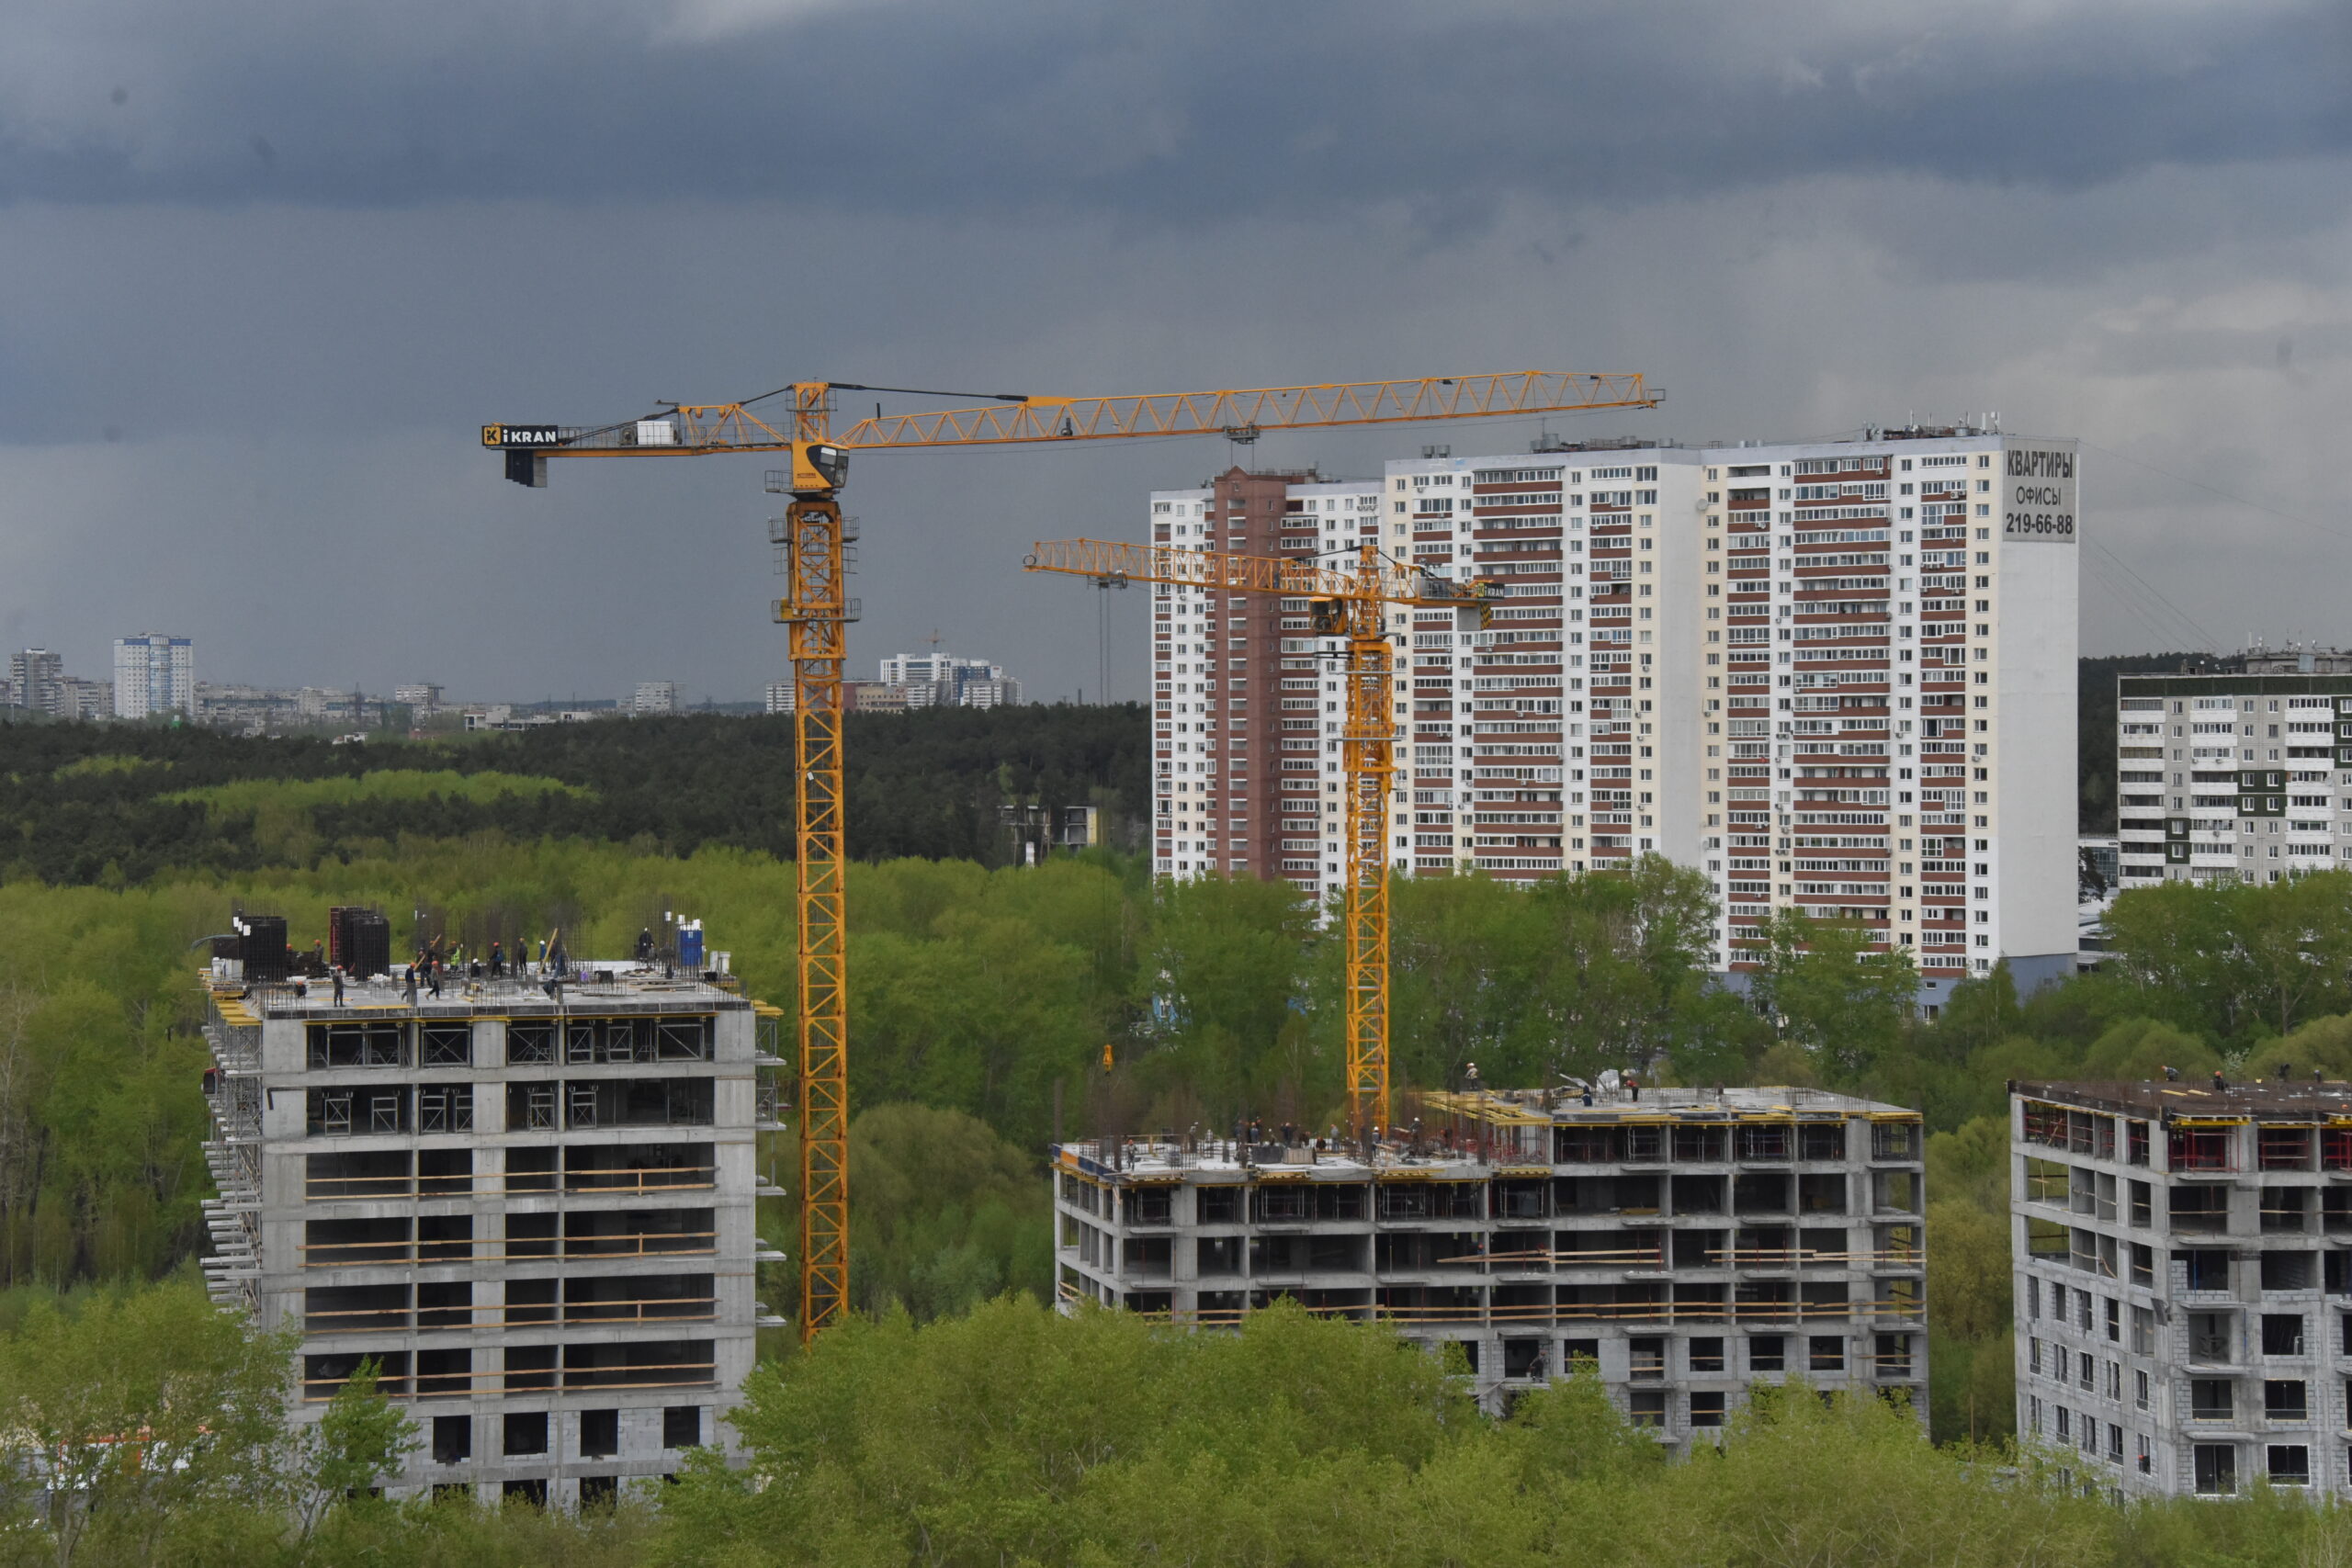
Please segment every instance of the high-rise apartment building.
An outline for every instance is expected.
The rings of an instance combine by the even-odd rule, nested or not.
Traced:
[[[668,716],[677,712],[677,690],[674,682],[663,681],[638,682],[630,703],[630,712],[637,716]]]
[[[30,648],[11,654],[9,675],[13,705],[56,716],[64,716],[62,659],[59,654],[47,649]]]
[[[770,682],[765,688],[764,710],[767,715],[789,715],[796,711],[797,704],[797,684],[791,681]]]
[[[115,639],[113,694],[115,717],[139,719],[171,712],[193,715],[196,706],[191,639],[150,633]]]
[[[207,1203],[213,1254],[203,1265],[214,1299],[246,1312],[259,1329],[299,1333],[297,1421],[313,1422],[362,1362],[375,1363],[381,1391],[418,1425],[422,1443],[391,1481],[392,1490],[574,1506],[661,1483],[694,1447],[729,1442],[724,1420],[754,1361],[756,1329],[781,1324],[754,1300],[756,1263],[779,1258],[758,1242],[756,1134],[778,1126],[778,1012],[721,982],[667,976],[659,964],[593,963],[569,975],[451,976],[439,994],[409,990],[360,957],[345,985],[289,977],[284,921],[254,919],[240,929],[268,933],[268,948],[207,988],[208,1093],[215,1129],[205,1151],[221,1197]]]
[[[1634,443],[1556,444],[1525,454],[1392,461],[1377,481],[1232,469],[1201,489],[1151,494],[1154,543],[1340,562],[1365,541],[1441,574],[1493,585],[1488,615],[1395,610],[1398,780],[1392,800],[1391,863],[1415,875],[1473,868],[1514,880],[1604,868],[1652,852],[1706,872],[1722,903],[1714,961],[1736,974],[1765,915],[1787,907],[1865,922],[1883,943],[1912,950],[1928,1005],[2005,957],[2023,986],[2070,972],[2075,953],[2073,776],[2077,515],[2074,445],[1957,428],[1873,431],[1852,442],[1690,448]],[[1250,870],[1326,893],[1340,876],[1338,641],[1308,636],[1304,604],[1162,585],[1154,588],[1155,865],[1168,875]]]
[[[2249,653],[2237,671],[2202,674],[2129,674],[2119,677],[2116,753],[2120,886],[2126,888],[2168,879],[2214,884],[2275,882],[2297,873],[2352,863],[2352,660],[2333,652],[2296,654]]]
[[[2339,1244],[2352,1225],[2352,1096],[2342,1082],[2226,1086],[2142,1082],[2017,1083],[2012,1102],[2017,1431],[2079,1454],[2079,1480],[2127,1495],[2233,1495],[2257,1481],[2341,1499],[2352,1493],[2352,1320],[2341,1309],[2352,1287],[2352,1257]]]

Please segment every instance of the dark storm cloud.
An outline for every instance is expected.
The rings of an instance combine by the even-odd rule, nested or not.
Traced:
[[[2079,188],[2145,168],[2334,152],[2352,139],[2352,8],[2325,0],[2305,5],[1701,5],[1311,4],[825,3],[799,0],[348,6],[20,2],[1,29],[0,200],[390,204],[522,197],[560,201],[775,198],[877,211],[1098,210],[1151,219],[1307,212],[1371,200],[1415,203],[1429,226],[1484,217],[1500,198],[1645,200],[1819,174],[1905,174]]]

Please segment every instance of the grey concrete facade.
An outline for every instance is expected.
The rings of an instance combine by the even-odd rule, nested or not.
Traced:
[[[1227,1325],[1285,1295],[1319,1313],[1388,1323],[1424,1346],[1460,1345],[1480,1402],[1491,1409],[1589,1359],[1628,1415],[1672,1446],[1709,1440],[1758,1384],[1804,1379],[1819,1389],[1869,1390],[1908,1398],[1924,1421],[1927,1360],[1922,1144],[1917,1112],[1803,1089],[1737,1089],[1581,1097],[1529,1093],[1423,1096],[1419,1134],[1363,1148],[1162,1138],[1064,1145],[1055,1150],[1057,1276],[1065,1311],[1086,1300],[1202,1326]]]
[[[2352,1427],[2352,1085],[2126,1083],[2014,1084],[2011,1108],[2018,1431],[2078,1454],[2084,1478],[2127,1495],[2233,1495],[2266,1474],[2273,1484],[2342,1496],[2352,1493],[2344,1433]]]
[[[410,1005],[392,986],[352,984],[337,1007],[327,986],[211,988],[206,1032],[216,1064],[206,1078],[215,1128],[206,1151],[221,1195],[209,1204],[214,1251],[205,1267],[215,1298],[245,1308],[262,1330],[300,1327],[295,1418],[313,1421],[363,1359],[378,1362],[382,1387],[419,1426],[422,1444],[391,1490],[469,1488],[485,1502],[514,1495],[566,1508],[673,1473],[684,1448],[729,1442],[722,1423],[754,1360],[756,1328],[779,1323],[755,1299],[756,1201],[773,1191],[755,1168],[755,1134],[775,1124],[775,1011],[723,984],[668,980],[631,964],[598,964],[582,985],[458,980]]]

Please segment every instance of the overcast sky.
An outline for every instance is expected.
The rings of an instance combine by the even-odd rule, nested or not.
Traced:
[[[2352,514],[2339,502],[2352,405],[2352,6],[2233,0],[1564,4],[1528,0],[1080,4],[1073,0],[431,0],[304,6],[265,0],[11,0],[0,24],[0,638],[62,649],[70,672],[104,674],[109,637],[146,628],[194,636],[204,679],[377,687],[434,679],[460,697],[613,696],[639,679],[673,678],[690,698],[747,699],[785,669],[758,458],[557,464],[548,491],[507,486],[476,431],[487,420],[603,423],[665,400],[727,400],[799,378],[1059,393],[1152,390],[1517,368],[1643,371],[1669,391],[1662,411],[1554,423],[1568,434],[1797,437],[1997,409],[2007,430],[2086,440],[2083,650],[2122,652],[2291,637],[2351,641]],[[1195,483],[1228,459],[1215,441],[864,456],[844,501],[865,522],[854,671],[925,638],[1005,663],[1041,698],[1096,683],[1094,606],[1081,585],[1018,570],[1034,537],[1136,535],[1146,490]],[[1427,439],[1507,452],[1535,432],[1511,424],[1268,438],[1256,460],[1363,474]],[[1120,602],[1114,695],[1141,695],[1142,594]]]

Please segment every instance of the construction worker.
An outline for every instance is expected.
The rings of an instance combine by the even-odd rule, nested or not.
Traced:
[[[502,942],[494,938],[490,948],[490,973],[492,979],[503,978],[504,964]]]
[[[333,1005],[340,1009],[345,1003],[345,974],[342,965],[332,966],[330,971],[333,983]]]

